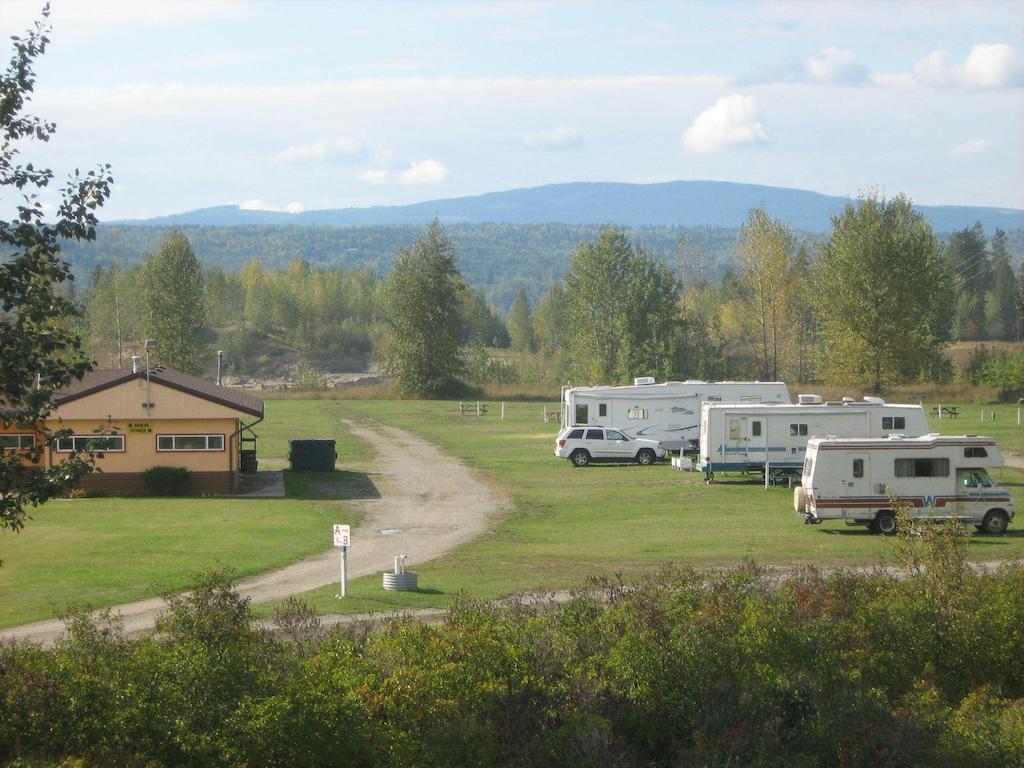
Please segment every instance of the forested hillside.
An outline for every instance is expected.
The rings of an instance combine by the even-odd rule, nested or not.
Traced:
[[[306,260],[313,266],[335,266],[372,269],[380,275],[389,272],[394,255],[411,244],[423,233],[423,227],[411,225],[355,227],[261,226],[231,227],[179,227],[203,264],[233,272],[255,259],[268,268],[285,267],[294,259]],[[472,287],[483,290],[487,299],[503,311],[508,310],[521,286],[534,303],[546,294],[550,285],[563,279],[577,244],[594,238],[600,228],[596,225],[541,224],[531,225],[477,224],[445,226],[455,245],[461,272]],[[731,263],[738,230],[721,228],[646,227],[630,230],[631,239],[657,258],[674,264],[681,240],[685,240],[688,263],[703,271],[706,278],[718,280]],[[130,266],[155,253],[170,230],[166,227],[109,225],[99,227],[95,243],[67,243],[64,254],[80,277],[85,277],[97,266]]]

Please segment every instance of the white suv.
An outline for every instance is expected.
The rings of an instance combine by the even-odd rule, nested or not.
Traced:
[[[556,440],[554,455],[560,458],[566,458],[577,467],[587,466],[591,461],[615,461],[632,460],[642,465],[648,465],[665,456],[666,452],[661,443],[654,440],[628,437],[619,430],[599,427],[570,427],[562,430]]]

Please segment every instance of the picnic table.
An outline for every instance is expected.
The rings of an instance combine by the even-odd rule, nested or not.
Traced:
[[[941,419],[945,417],[956,419],[959,417],[960,413],[959,408],[955,406],[936,406],[931,409],[931,414]]]
[[[479,416],[486,415],[488,408],[487,404],[478,402],[476,403],[467,403],[459,402],[459,413],[464,416],[469,415],[474,415]]]

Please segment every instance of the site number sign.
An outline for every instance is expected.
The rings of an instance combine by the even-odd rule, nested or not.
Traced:
[[[334,546],[339,547],[348,547],[350,544],[350,525],[335,524],[333,527],[333,534]]]

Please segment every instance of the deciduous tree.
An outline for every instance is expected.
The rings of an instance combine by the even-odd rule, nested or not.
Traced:
[[[536,339],[534,334],[533,319],[530,304],[525,289],[520,288],[510,310],[507,323],[512,349],[521,352],[531,352],[536,350]]]
[[[52,467],[28,475],[23,468],[23,459],[39,461],[46,447],[52,447],[63,432],[48,433],[39,426],[51,410],[51,394],[92,368],[70,321],[77,313],[73,304],[62,296],[60,287],[72,278],[68,265],[61,257],[61,241],[95,239],[96,211],[108,199],[112,179],[107,165],[82,175],[75,171],[61,191],[55,220],[47,221],[39,195],[54,178],[53,171],[20,161],[23,146],[30,140],[49,141],[56,126],[24,111],[35,84],[34,62],[47,48],[49,7],[45,7],[40,21],[24,37],[12,37],[14,52],[0,80],[0,192],[15,198],[13,220],[0,221],[0,419],[5,427],[15,425],[29,431],[38,430],[34,446],[21,451],[0,450],[0,529],[21,529],[31,508],[64,491],[92,468],[90,456],[72,454]]]
[[[827,381],[838,383],[868,383],[877,393],[885,383],[913,380],[934,364],[948,335],[948,320],[951,297],[951,277],[943,262],[938,241],[921,215],[913,211],[910,199],[901,195],[891,200],[868,198],[849,204],[841,214],[833,218],[833,232],[823,247],[815,278],[820,328],[820,365]]]

